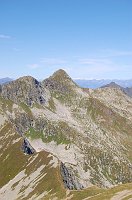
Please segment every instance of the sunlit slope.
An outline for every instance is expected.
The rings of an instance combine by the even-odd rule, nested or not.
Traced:
[[[52,199],[50,200],[73,199],[79,200],[86,199],[110,199],[115,196],[119,195],[119,198],[129,199],[131,195],[132,169],[132,123],[131,119],[132,115],[132,99],[126,96],[120,89],[102,88],[98,90],[83,89],[77,86],[63,70],[60,70],[52,76],[41,83],[31,77],[24,77],[17,80],[2,87],[0,98],[0,156],[0,177],[2,177],[0,181],[0,198],[6,200],[10,195],[12,199]],[[27,138],[34,150],[34,154],[28,155],[23,152],[22,148],[24,138]],[[68,188],[72,189],[69,192]]]
[[[23,153],[22,149],[22,145],[23,139],[16,133],[14,129],[10,123],[6,123],[1,127],[0,134],[0,146],[1,150],[0,161],[0,188],[1,186],[0,193],[0,199],[4,200],[11,199],[9,200],[22,199],[41,199],[41,198],[45,199],[49,199],[55,197],[58,199],[64,199],[66,192],[63,186],[60,176],[57,157],[54,161],[52,155],[44,151],[39,153],[35,153],[31,155],[27,155]]]

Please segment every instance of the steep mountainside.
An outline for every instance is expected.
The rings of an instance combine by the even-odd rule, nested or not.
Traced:
[[[83,89],[76,85],[64,70],[59,70],[50,77],[41,83],[31,77],[23,77],[6,85],[2,86],[0,96],[0,131],[1,143],[0,141],[1,155],[0,160],[2,164],[0,172],[2,178],[0,182],[0,199],[6,200],[10,195],[13,199],[54,199],[52,200],[71,199],[79,200],[86,199],[106,199],[106,194],[108,198],[114,200],[116,195],[121,195],[127,198],[132,195],[131,185],[132,177],[132,99],[123,93],[120,88],[106,87],[95,90],[87,89]],[[118,186],[111,189],[106,189],[114,186]]]

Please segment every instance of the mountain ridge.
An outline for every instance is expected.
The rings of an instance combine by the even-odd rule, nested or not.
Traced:
[[[132,152],[131,148],[132,112],[132,99],[125,94],[118,88],[100,88],[95,90],[91,90],[86,91],[78,86],[72,80],[63,70],[59,70],[50,77],[41,83],[32,77],[24,77],[17,80],[6,85],[2,86],[2,90],[0,94],[0,118],[4,121],[1,121],[1,128],[2,140],[6,142],[6,138],[3,134],[4,126],[6,129],[6,122],[11,123],[8,129],[8,136],[13,137],[10,134],[12,125],[20,140],[25,144],[24,140],[26,139],[35,151],[35,153],[31,154],[30,158],[34,158],[34,164],[35,163],[44,170],[42,162],[37,160],[33,157],[37,155],[40,159],[43,153],[47,152],[53,156],[53,165],[57,171],[54,172],[59,174],[59,180],[63,186],[59,189],[55,191],[56,195],[55,195],[58,200],[67,198],[65,192],[68,188],[74,190],[85,188],[79,193],[87,197],[89,196],[85,192],[86,188],[97,186],[101,188],[99,191],[104,191],[104,188],[110,188],[118,185],[132,182],[132,163],[131,156]],[[48,178],[49,190],[46,196],[53,199],[52,187],[53,187]],[[30,146],[26,144],[24,152],[31,152],[27,149],[31,147]],[[44,180],[46,175],[47,179],[49,176],[42,173],[40,177]],[[32,195],[36,195],[36,190],[35,188],[31,190]],[[31,173],[28,167],[28,160],[24,170],[27,170]],[[4,160],[7,155],[10,154],[8,150],[2,159]],[[17,143],[17,139],[9,139],[13,141],[13,144]],[[49,175],[50,169],[48,169],[49,164],[47,164],[47,172]],[[73,198],[69,196],[72,200],[77,194],[73,192]],[[40,95],[44,98],[43,102],[40,101]],[[17,180],[14,179],[16,185],[15,188],[17,188]],[[12,179],[18,172],[17,170],[16,174],[11,175]],[[8,145],[10,148],[11,144],[8,140]],[[24,189],[24,195],[26,195],[26,189]],[[17,193],[15,198],[20,197]],[[0,189],[0,195],[4,195],[3,194]],[[3,143],[1,143],[2,148],[4,149]],[[3,172],[9,176],[8,172]],[[10,165],[8,159],[7,160],[8,165]],[[39,195],[46,190],[41,191]],[[74,199],[83,199],[78,197]],[[23,173],[20,169],[19,173]],[[8,177],[7,183],[10,181]],[[64,195],[60,191],[64,191]],[[27,195],[31,195],[29,191]],[[2,188],[5,187],[3,183]],[[23,159],[25,160],[24,154]],[[29,99],[31,100],[29,104]]]
[[[126,88],[122,87],[114,82],[112,82],[108,84],[101,87],[102,88],[108,87],[117,88],[124,92],[125,94],[131,97],[132,97],[132,87],[128,88],[127,86]]]

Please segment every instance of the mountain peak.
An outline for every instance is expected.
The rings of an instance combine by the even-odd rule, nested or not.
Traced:
[[[59,74],[67,74],[65,70],[61,69],[58,70],[54,72],[54,74],[58,73]]]
[[[63,80],[67,79],[72,80],[68,74],[62,69],[60,69],[53,73],[53,75],[51,77],[54,79],[58,79],[62,81]]]
[[[102,88],[107,88],[105,87],[113,88],[122,89],[122,87],[114,82],[112,80],[112,82],[108,84],[101,87]]]
[[[77,86],[71,78],[63,69],[59,69],[59,70],[53,73],[53,75],[43,81],[44,86],[51,90],[58,91],[60,94],[60,92],[66,94],[64,93],[70,91],[74,88],[72,87],[76,87]]]

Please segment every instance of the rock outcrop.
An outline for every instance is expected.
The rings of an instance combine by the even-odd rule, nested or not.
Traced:
[[[70,170],[70,169],[67,168],[64,163],[61,162],[60,167],[60,169],[64,185],[66,189],[73,190],[79,190],[84,188],[79,182],[77,179]]]
[[[34,153],[35,151],[26,138],[23,140],[22,149],[24,153],[29,155]]]
[[[37,81],[37,80],[30,76],[26,76],[21,78],[20,78],[7,84],[2,86],[2,94],[1,94],[4,98],[9,99],[15,102],[15,103],[19,103],[23,102],[28,105],[31,106],[34,102],[40,104],[44,105],[45,103],[45,91],[40,82]]]

